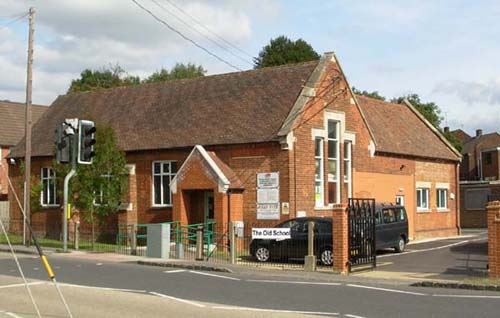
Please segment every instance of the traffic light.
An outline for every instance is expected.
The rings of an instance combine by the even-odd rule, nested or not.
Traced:
[[[56,161],[61,164],[65,164],[70,162],[71,158],[71,148],[70,141],[71,137],[67,133],[65,129],[65,124],[63,123],[57,127],[55,131],[56,137],[55,143],[56,149]]]
[[[96,129],[93,121],[84,120],[80,120],[78,126],[79,124],[78,134],[79,132],[78,141],[79,139],[78,146],[78,164],[92,164],[92,159],[95,154],[94,149],[94,144],[96,143],[95,136]]]

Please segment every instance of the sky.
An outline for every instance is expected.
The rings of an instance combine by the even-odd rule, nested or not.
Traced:
[[[33,103],[50,104],[58,95],[65,94],[72,80],[85,68],[97,69],[118,64],[130,74],[144,77],[161,68],[170,68],[177,62],[201,64],[211,75],[252,68],[252,58],[273,38],[283,34],[295,40],[302,37],[319,53],[335,51],[351,85],[361,90],[376,91],[389,98],[411,93],[418,93],[424,101],[433,101],[441,108],[444,119],[442,125],[455,129],[460,128],[471,134],[479,127],[485,132],[500,131],[500,5],[500,1],[433,0],[377,1],[333,0],[318,1],[262,0],[135,0],[140,4],[186,36],[228,63],[226,64],[196,46],[157,21],[130,0],[0,0],[0,100],[25,101],[27,34],[27,17],[9,24],[13,19],[26,13],[31,6],[36,7],[33,91]]]

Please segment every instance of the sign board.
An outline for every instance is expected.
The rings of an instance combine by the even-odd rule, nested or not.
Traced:
[[[279,240],[291,239],[290,232],[290,228],[253,228],[252,231],[252,239],[260,239]]]
[[[269,189],[266,188],[262,189],[257,189],[257,203],[279,203],[279,189]]]
[[[257,203],[257,219],[262,220],[279,220],[280,218],[280,210],[279,203]]]
[[[257,188],[262,189],[278,188],[279,186],[279,173],[277,172],[272,172],[268,173],[257,173]]]

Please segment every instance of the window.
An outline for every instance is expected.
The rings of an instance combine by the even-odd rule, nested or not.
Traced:
[[[447,209],[448,207],[448,190],[446,189],[437,189],[437,209],[442,209],[440,210]]]
[[[177,166],[175,161],[153,161],[153,206],[170,206],[172,203],[172,198],[170,188],[170,183],[174,176],[177,170]]]
[[[392,223],[396,222],[396,218],[395,213],[393,209],[384,209],[383,212],[383,216],[384,224]]]
[[[417,210],[421,211],[430,209],[429,208],[429,189],[427,188],[417,188]]]
[[[339,141],[340,123],[337,121],[328,121],[328,173],[329,189],[332,189],[329,193],[329,203],[340,203],[340,181],[339,172],[340,168],[339,153]]]
[[[344,181],[346,184],[348,191],[348,197],[352,197],[351,190],[351,182],[352,176],[351,178],[352,157],[351,152],[352,154],[352,143],[349,141],[345,140],[344,143]]]
[[[485,157],[484,162],[485,160],[485,165],[491,165],[492,163],[492,154],[491,152],[487,152],[486,154],[485,152]]]
[[[56,186],[56,176],[54,170],[51,168],[41,168],[41,180],[42,184],[41,199],[41,206],[52,206],[57,205]]]
[[[315,140],[315,203],[316,207],[324,207],[324,167],[323,142],[323,138],[318,138],[318,136]]]
[[[111,174],[106,174],[101,176],[105,181],[106,184],[101,184],[99,191],[95,191],[97,192],[95,197],[94,204],[96,206],[106,205],[108,204],[108,200],[109,192],[107,189],[108,187],[107,183],[109,182],[111,178]]]
[[[406,214],[405,210],[401,208],[396,208],[398,209],[394,209],[395,213],[395,218],[397,222],[401,222],[406,220]]]

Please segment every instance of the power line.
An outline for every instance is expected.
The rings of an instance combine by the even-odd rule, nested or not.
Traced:
[[[222,45],[213,39],[204,34],[198,30],[171,11],[155,0],[149,0],[155,4],[160,8],[171,15],[179,21],[188,28],[200,35],[218,47],[226,51],[230,54],[244,62],[252,66],[253,66],[253,63],[248,61],[248,60],[236,54],[229,49],[225,46]]]
[[[237,46],[228,41],[218,34],[209,28],[196,18],[187,12],[177,5],[176,5],[174,1],[168,0],[164,0],[166,1],[172,6],[176,8],[179,11],[190,18],[197,24],[207,31],[208,32],[222,41],[229,46],[235,49],[249,57],[253,60],[255,58],[250,54],[241,49]]]
[[[23,14],[22,15],[15,18],[11,20],[4,24],[0,25],[0,30],[6,28],[16,22],[24,18],[29,15],[29,12],[27,12]]]
[[[141,9],[146,12],[150,15],[156,20],[168,28],[172,31],[176,33],[184,39],[190,42],[197,47],[218,60],[231,67],[239,71],[243,71],[242,69],[236,66],[212,52],[195,41],[185,35],[184,34],[173,27],[168,23],[162,19],[157,16],[152,12],[139,3],[138,2],[137,0],[131,0],[135,4]]]

